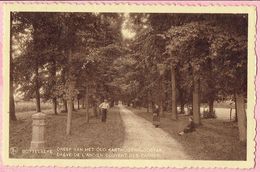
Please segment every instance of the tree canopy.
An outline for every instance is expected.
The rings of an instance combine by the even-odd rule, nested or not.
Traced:
[[[246,100],[247,80],[247,15],[239,14],[176,14],[138,13],[123,14],[119,13],[71,13],[67,12],[61,13],[54,12],[46,13],[20,12],[14,12],[10,15],[12,19],[11,26],[11,84],[12,96],[20,92],[24,99],[36,98],[37,111],[41,111],[40,101],[51,101],[54,105],[54,113],[57,113],[57,104],[63,101],[65,109],[68,113],[68,126],[71,124],[71,117],[74,100],[84,99],[87,103],[86,115],[88,112],[88,105],[92,104],[96,108],[98,102],[107,97],[112,102],[122,100],[128,104],[132,103],[136,106],[144,106],[149,108],[154,103],[159,104],[161,112],[171,110],[173,119],[178,120],[177,107],[181,106],[181,112],[184,113],[184,105],[192,106],[192,112],[196,123],[200,125],[200,103],[208,104],[212,115],[214,101],[223,100],[238,97],[240,103]],[[70,126],[66,132],[70,134]]]

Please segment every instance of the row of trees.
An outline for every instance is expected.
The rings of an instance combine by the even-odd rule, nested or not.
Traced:
[[[86,107],[86,120],[89,121],[89,105],[92,104],[95,113],[98,101],[105,97],[110,97],[111,101],[121,99],[126,102],[132,102],[141,106],[145,106],[150,110],[151,102],[159,103],[161,114],[166,110],[172,110],[172,120],[178,120],[177,107],[178,103],[183,114],[185,105],[191,105],[195,123],[200,126],[200,103],[207,103],[209,107],[209,114],[213,116],[213,107],[214,101],[232,99],[236,102],[240,136],[241,141],[246,141],[246,120],[245,107],[247,84],[247,15],[219,14],[139,14],[132,13],[128,15],[111,13],[107,14],[99,13],[11,13],[11,25],[10,90],[10,119],[15,120],[14,90],[23,94],[23,98],[35,98],[38,112],[41,111],[40,99],[53,102],[53,113],[57,115],[57,102],[63,100],[64,108],[68,113],[66,133],[70,134],[72,112],[74,100],[84,99]],[[131,39],[126,39],[121,33],[125,27],[136,36]]]
[[[238,116],[238,122],[240,138],[241,141],[246,141],[246,119],[245,106],[247,91],[247,15],[219,14],[130,14],[129,24],[136,33],[138,35],[129,43],[131,52],[127,57],[129,66],[126,66],[128,72],[121,74],[125,79],[122,85],[127,88],[128,95],[124,101],[132,101],[137,98],[142,106],[150,107],[152,102],[156,102],[159,104],[161,113],[165,110],[172,110],[172,120],[178,120],[177,107],[178,103],[182,114],[184,111],[184,105],[191,105],[194,121],[197,125],[201,125],[201,118],[200,111],[201,103],[208,104],[209,110],[209,116],[213,117],[214,113],[213,105],[215,101],[234,100],[236,105],[236,112]]]
[[[115,86],[110,84],[115,73],[112,67],[114,59],[120,57],[122,53],[120,27],[122,22],[123,16],[119,14],[71,13],[22,13],[11,13],[11,51],[10,64],[11,68],[10,73],[10,120],[16,120],[15,113],[14,92],[21,93],[24,99],[36,99],[36,112],[41,112],[41,101],[51,101],[53,105],[53,113],[57,115],[57,105],[58,101],[63,101],[64,109],[68,113],[66,134],[71,134],[71,126],[73,105],[75,100],[84,98],[84,103],[86,107],[86,120],[89,121],[89,105],[92,104],[95,114],[97,111],[97,102],[106,97],[115,98],[118,94],[118,90]]]

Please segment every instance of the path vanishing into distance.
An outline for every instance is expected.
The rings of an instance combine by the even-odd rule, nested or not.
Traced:
[[[152,123],[137,115],[136,115],[130,110],[122,106],[119,106],[120,114],[122,118],[125,128],[125,137],[124,142],[122,148],[123,150],[129,152],[124,155],[116,154],[123,157],[115,157],[113,158],[142,159],[174,159],[178,160],[187,159],[191,159],[185,152],[181,144],[174,139],[167,133],[160,128],[155,128]]]

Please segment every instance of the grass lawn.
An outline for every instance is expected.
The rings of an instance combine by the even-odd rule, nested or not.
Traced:
[[[188,124],[188,116],[180,116],[177,122],[170,119],[170,113],[165,113],[165,117],[161,118],[161,123],[160,128],[167,132],[183,146],[186,153],[190,155],[192,159],[201,160],[246,160],[246,146],[239,142],[238,133],[238,128],[236,123],[232,122],[227,122],[216,119],[202,119],[202,125],[194,132],[179,136],[178,133],[180,131]],[[152,121],[152,114],[146,112],[146,109],[136,109],[130,108],[134,113],[144,118],[149,121]]]
[[[68,153],[76,152],[67,149],[84,148],[95,148],[90,152],[93,154],[99,152],[96,148],[108,148],[119,147],[122,145],[124,138],[124,127],[123,123],[119,114],[118,108],[113,108],[109,110],[107,121],[106,123],[102,123],[99,117],[91,116],[89,123],[87,124],[85,120],[85,110],[82,109],[77,111],[73,112],[72,127],[72,133],[70,136],[66,136],[66,113],[62,113],[58,115],[54,115],[49,112],[47,112],[46,142],[46,150],[52,150],[52,153],[47,153],[43,154],[39,153],[22,153],[22,150],[28,150],[30,146],[32,131],[32,121],[29,115],[22,115],[18,113],[18,116],[26,116],[23,118],[18,118],[18,121],[11,122],[10,127],[10,142],[9,140],[10,147],[14,147],[18,148],[18,152],[14,155],[10,155],[10,157],[15,158],[62,158],[66,159],[71,158],[73,159],[78,158],[94,158],[90,156],[86,157],[74,157],[76,156],[67,157]],[[103,153],[106,151],[102,149]],[[59,153],[59,156],[56,154]]]
[[[16,102],[15,105],[15,111],[17,112],[21,112],[36,111],[36,103],[32,101],[19,101],[21,102]],[[48,110],[52,108],[52,104],[48,102],[41,102],[41,110]]]

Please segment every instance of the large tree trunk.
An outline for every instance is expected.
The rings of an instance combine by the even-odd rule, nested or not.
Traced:
[[[247,137],[247,124],[246,113],[245,109],[244,96],[241,94],[236,94],[237,111],[238,120],[239,136],[240,141],[246,143]]]
[[[16,121],[17,119],[15,113],[15,109],[14,92],[14,88],[13,84],[14,80],[13,71],[14,70],[13,67],[12,47],[12,32],[13,34],[12,29],[12,14],[11,12],[10,19],[11,23],[10,28],[11,32],[10,33],[10,86],[9,103],[10,103],[9,106],[9,114],[10,120]]]
[[[164,93],[165,89],[163,81],[164,77],[163,79],[163,75],[161,76],[160,77],[159,83],[160,81],[159,86],[160,84],[159,94],[160,94],[159,98],[160,96],[159,101],[159,112],[160,116],[162,116],[163,118],[164,114],[163,112],[164,108]]]
[[[57,111],[57,102],[56,98],[53,98],[52,100],[53,108],[53,112],[56,116],[58,114]]]
[[[96,95],[96,89],[92,98],[92,102],[93,114],[95,117],[98,117],[98,110],[96,97],[95,93]]]
[[[67,105],[68,109],[67,116],[67,121],[66,134],[69,135],[71,134],[71,130],[72,118],[72,109],[73,111],[72,104],[72,98],[70,95],[69,98],[67,100]]]
[[[180,109],[180,113],[183,114],[185,113],[185,108],[184,110],[185,105],[181,100]]]
[[[200,125],[201,124],[200,111],[200,83],[199,78],[194,78],[193,93],[193,104],[192,108],[193,112],[193,118],[194,122],[196,125]]]
[[[69,135],[71,134],[71,130],[72,118],[73,104],[72,93],[74,89],[74,86],[72,82],[70,81],[72,80],[68,81],[69,83],[68,95],[67,104],[68,111],[67,114],[67,123],[66,134]]]
[[[65,68],[67,67],[63,68],[61,74],[62,82],[65,86],[66,82],[66,78],[67,72],[66,73],[67,68]],[[64,97],[63,100],[64,112],[67,113],[68,111],[67,101]]]
[[[39,85],[39,71],[38,64],[38,60],[35,56],[36,67],[35,65],[35,86],[36,102],[36,110],[37,112],[41,112],[40,99],[40,97],[39,88],[40,90]]]
[[[152,112],[151,96],[152,98],[151,94],[151,90],[149,89],[147,93],[147,112],[150,112],[150,109]]]
[[[210,97],[209,100],[208,104],[209,108],[209,117],[214,117],[214,101],[213,97]]]
[[[77,98],[77,102],[78,108],[77,108],[79,111],[80,107],[80,100],[81,99]]]
[[[10,88],[11,86],[10,90],[10,97],[9,95],[10,100],[9,111],[10,115],[9,113],[10,117],[10,119],[14,121],[18,120],[17,119],[15,113],[15,105],[13,93],[13,86],[11,85],[12,83],[11,81],[10,83]]]
[[[95,117],[98,117],[98,112],[97,99],[97,95],[96,97],[97,91],[97,85],[94,81],[93,84],[93,86],[94,90],[92,98],[92,103],[93,113]]]
[[[212,118],[213,116],[214,118],[214,105],[215,93],[216,95],[215,90],[215,82],[212,70],[212,61],[210,58],[207,62],[208,66],[207,64],[209,75],[207,81],[209,97],[208,98],[209,113],[208,117]]]
[[[89,120],[89,92],[88,83],[86,83],[85,95],[85,99],[86,113],[86,121],[88,124]]]
[[[176,96],[177,98],[176,93],[176,68],[175,66],[171,66],[171,78],[172,94],[172,114],[171,118],[174,120],[177,120],[178,119],[177,110],[177,103]]]
[[[66,114],[68,111],[68,109],[67,100],[63,99],[64,111]]]
[[[12,29],[12,14],[11,12],[10,19],[11,23],[10,28],[11,32],[10,33],[10,85],[9,90],[10,88],[9,101],[9,114],[10,120],[15,121],[17,120],[15,113],[15,109],[14,92],[14,85],[13,87],[14,82],[13,69],[14,71],[13,66],[12,47],[12,32],[13,34]]]
[[[17,119],[15,113],[15,104],[14,97],[13,93],[14,95],[13,80],[13,62],[11,54],[10,55],[10,88],[9,101],[10,105],[9,103],[9,112],[10,120],[16,121]],[[10,53],[12,53],[11,51]]]
[[[72,100],[72,110],[75,111],[76,111],[75,108],[74,104],[75,106],[74,101],[75,100]]]
[[[35,62],[34,70],[35,74],[34,85],[35,96],[36,102],[36,112],[41,112],[40,98],[40,94],[39,89],[40,89],[39,80],[39,57],[35,55],[33,58],[34,58],[34,64]],[[39,31],[39,25],[36,23],[34,23],[33,26],[34,30],[33,35],[34,33],[33,37],[35,38],[33,41],[33,48],[36,53],[41,47],[40,46],[42,45],[39,45],[39,41],[36,39],[40,38],[38,37]]]
[[[98,116],[98,112],[97,105],[96,101],[94,101],[93,106],[93,113],[96,118]]]
[[[82,103],[82,108],[85,109],[85,98],[83,98]]]
[[[52,87],[52,91],[54,91],[54,88],[56,84],[56,62],[54,58],[52,61],[52,65],[50,74],[51,74]],[[56,116],[57,112],[57,98],[55,97],[52,98],[53,108],[53,112]]]
[[[235,122],[238,122],[237,107],[236,94],[234,94],[234,98],[235,106]]]
[[[185,112],[184,108],[185,104],[183,92],[183,90],[179,88],[179,94],[180,108],[180,113],[182,114],[186,113]]]
[[[71,72],[71,70],[69,67],[68,72],[68,78],[67,82],[68,86],[67,99],[67,106],[68,110],[67,115],[67,123],[66,134],[69,135],[71,134],[72,115],[73,107],[73,99],[74,85],[75,87],[73,80],[74,82],[74,79]],[[71,48],[68,52],[68,58],[69,64],[70,64],[72,56],[72,51]]]

